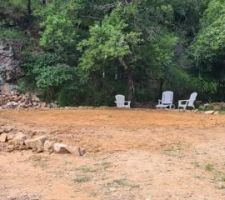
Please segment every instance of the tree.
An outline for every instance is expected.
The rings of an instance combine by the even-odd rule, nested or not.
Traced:
[[[92,71],[99,70],[99,67],[103,66],[105,62],[111,62],[114,60],[118,60],[123,67],[127,74],[128,82],[129,99],[133,97],[134,91],[134,84],[132,74],[132,64],[135,60],[135,57],[133,49],[141,42],[140,33],[128,30],[128,25],[122,18],[120,13],[122,8],[119,5],[111,14],[106,16],[101,23],[97,23],[90,28],[90,34],[89,38],[82,41],[79,45],[79,50],[85,50],[80,60],[80,66],[82,70],[88,73]]]
[[[175,94],[184,94],[190,90],[199,90],[206,94],[205,88],[213,88],[215,82],[223,79],[223,58],[224,54],[223,43],[223,28],[224,0],[214,0],[134,0],[130,1],[124,0],[68,0],[64,1],[58,0],[50,1],[36,0],[10,0],[6,1],[0,0],[1,38],[11,38],[10,40],[22,38],[28,38],[32,43],[25,43],[23,50],[25,55],[29,54],[32,60],[22,57],[25,74],[25,78],[30,85],[35,85],[34,90],[42,90],[46,95],[51,90],[52,95],[48,95],[54,100],[58,98],[65,100],[68,94],[78,105],[81,101],[86,104],[103,105],[113,105],[112,96],[119,92],[128,95],[132,102],[147,102],[155,100],[162,90],[168,89],[177,90]],[[55,61],[49,64],[48,55],[54,55]],[[185,89],[182,93],[179,88],[181,82]],[[41,63],[37,63],[41,60],[38,55],[42,57]]]
[[[198,70],[200,77],[209,81],[216,82],[218,86],[218,91],[223,91],[223,94],[220,93],[219,95],[225,97],[225,66],[224,61],[225,51],[224,47],[225,43],[225,4],[224,0],[220,1],[221,0],[211,0],[208,5],[208,7],[205,11],[203,17],[201,21],[201,29],[196,38],[193,44],[190,49]]]

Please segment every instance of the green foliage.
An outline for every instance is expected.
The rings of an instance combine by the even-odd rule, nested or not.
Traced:
[[[72,28],[72,21],[63,14],[59,15],[58,13],[58,15],[54,15],[48,16],[45,22],[40,25],[44,28],[45,28],[45,30],[42,34],[42,36],[40,40],[40,45],[45,48],[50,49],[54,49],[60,50],[57,48],[63,48],[64,50],[64,45],[66,44],[68,45],[69,44],[73,45],[75,42],[75,38],[76,36],[74,31]]]
[[[84,48],[84,52],[80,60],[80,66],[83,70],[87,71],[91,71],[98,70],[105,62],[114,60],[115,59],[124,58],[124,57],[132,54],[132,47],[136,45],[141,41],[140,37],[140,33],[132,31],[127,31],[128,24],[121,18],[120,13],[120,9],[118,8],[109,15],[105,17],[101,23],[97,23],[90,28],[90,37],[84,40],[78,45],[78,49],[82,51]]]
[[[34,66],[32,71],[36,77],[36,83],[38,88],[42,89],[46,89],[50,87],[60,87],[64,83],[70,80],[72,80],[73,77],[71,73],[72,73],[72,71],[69,66],[68,66],[64,64],[57,64],[54,66]]]
[[[0,40],[18,41],[24,43],[28,40],[27,39],[24,35],[22,31],[20,30],[10,28],[6,28],[0,27]]]
[[[224,55],[224,49],[223,45],[225,44],[225,24],[225,15],[221,16],[210,25],[203,29],[201,34],[197,37],[195,44],[193,46],[193,53],[194,57],[197,61],[212,62],[215,57],[222,55]]]
[[[52,0],[43,5],[41,1],[17,0],[10,0],[6,1],[0,0],[0,39],[22,42],[23,53],[20,58],[25,75],[18,83],[22,92],[27,90],[39,92],[47,101],[57,100],[61,106],[76,105],[114,105],[113,95],[123,93],[134,101],[143,102],[155,101],[164,89],[172,89],[179,96],[189,96],[190,92],[198,91],[200,99],[225,99],[225,82],[225,68],[224,64],[225,48],[225,4],[224,0],[139,0],[129,1],[107,0]]]
[[[66,106],[75,105],[74,94],[73,96],[74,89],[70,90],[70,88],[66,87],[67,88],[62,88],[58,94],[57,99],[57,101],[58,105],[63,107]]]
[[[54,54],[27,54],[26,57],[25,63],[23,67],[24,70],[26,74],[26,81],[29,81],[29,85],[33,83],[35,89],[45,92],[46,98],[53,98],[56,96],[58,90],[59,92],[63,86],[74,79],[74,70],[66,64],[60,63],[60,60],[58,56]]]
[[[151,50],[152,62],[155,67],[151,70],[154,72],[154,76],[158,78],[156,79],[166,78],[170,78],[166,75],[168,75],[168,69],[172,67],[171,66],[173,63],[172,58],[173,60],[174,52],[174,48],[177,43],[177,38],[175,35],[165,32],[158,37],[158,40],[151,45]]]
[[[211,0],[204,14],[202,21],[202,28],[197,37],[196,38],[195,42],[192,47],[193,56],[197,62],[208,62],[212,63],[214,58],[218,56],[223,55],[223,49],[224,51],[223,45],[225,42],[225,33],[224,29],[225,15],[225,2],[220,0]]]
[[[76,44],[78,36],[79,36],[78,31],[78,27],[80,23],[80,18],[79,20],[78,12],[82,7],[81,1],[70,0],[60,4],[60,1],[54,1],[44,9],[36,13],[36,15],[41,17],[42,21],[40,25],[43,29],[40,40],[40,45],[44,48],[48,50],[63,51],[68,48],[72,49],[70,48],[76,49]]]
[[[205,87],[211,89],[214,93],[214,98],[220,96],[224,98],[225,96],[219,91],[223,91],[225,86],[224,84],[225,76],[224,71],[225,71],[223,58],[225,54],[224,48],[225,40],[225,25],[224,27],[225,21],[225,4],[224,0],[211,0],[208,5],[207,9],[205,11],[201,20],[201,29],[196,37],[194,42],[190,48],[190,51],[200,77],[208,82]]]

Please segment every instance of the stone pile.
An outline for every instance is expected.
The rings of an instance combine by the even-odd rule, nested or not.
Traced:
[[[44,102],[41,102],[39,98],[34,95],[24,94],[20,94],[17,93],[13,94],[4,94],[0,95],[0,107],[4,109],[13,108],[36,108],[53,107],[57,107],[57,106],[52,104],[48,104]]]
[[[72,154],[78,156],[82,156],[87,152],[82,148],[78,147],[74,147],[74,146],[61,143],[60,143],[46,135],[39,135],[27,133],[24,131],[18,130],[13,127],[5,125],[4,125],[0,127],[0,142],[2,149],[0,149],[1,150],[5,150],[9,152],[15,151],[18,150],[32,150],[33,152],[40,153],[45,152],[61,154]]]

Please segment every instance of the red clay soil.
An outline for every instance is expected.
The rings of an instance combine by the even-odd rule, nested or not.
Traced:
[[[181,200],[185,199],[196,200],[225,200],[225,115],[207,115],[202,113],[170,111],[164,111],[141,109],[120,110],[114,109],[84,109],[62,110],[8,110],[0,111],[0,123],[13,125],[24,129],[42,131],[51,135],[64,142],[83,147],[88,151],[84,157],[76,158],[69,155],[58,155],[36,154],[29,152],[6,153],[0,151],[0,199],[6,200],[8,196],[37,195],[44,200],[87,200],[91,199],[118,200]]]

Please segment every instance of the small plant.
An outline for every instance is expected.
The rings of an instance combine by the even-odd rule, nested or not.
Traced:
[[[206,171],[210,171],[210,172],[214,170],[214,166],[211,164],[207,164],[206,166],[205,164],[205,169]]]
[[[198,168],[200,168],[200,164],[197,162],[193,162],[193,165]]]
[[[131,189],[136,188],[140,188],[140,185],[130,183],[127,179],[114,179],[116,180],[111,181],[113,182],[107,183],[107,186],[114,187],[127,187]]]
[[[102,165],[104,170],[108,169],[109,167],[110,169],[111,163],[109,162],[103,162]]]
[[[96,171],[98,170],[87,166],[81,166],[83,167],[76,169],[79,170],[84,173],[98,172]]]
[[[76,183],[83,183],[88,182],[92,179],[90,177],[84,176],[80,176],[74,179],[75,184]]]
[[[224,182],[225,182],[225,174],[223,174],[220,178],[221,181]]]
[[[113,181],[113,184],[116,184],[122,186],[127,186],[128,184],[126,179],[117,179]]]
[[[168,156],[173,156],[177,157],[175,156],[180,156],[182,155],[182,151],[184,150],[183,146],[181,144],[178,144],[169,146],[165,149],[164,148],[164,153]]]

